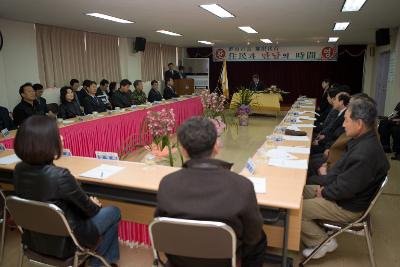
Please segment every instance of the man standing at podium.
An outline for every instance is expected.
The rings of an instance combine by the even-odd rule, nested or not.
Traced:
[[[164,77],[166,84],[169,79],[170,78],[175,79],[173,80],[178,79],[180,78],[179,72],[178,74],[178,71],[174,70],[174,65],[172,62],[168,64],[168,70],[165,72]]]

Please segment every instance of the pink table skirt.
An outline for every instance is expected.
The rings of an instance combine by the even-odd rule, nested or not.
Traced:
[[[140,136],[140,128],[149,110],[158,111],[164,108],[174,110],[176,122],[177,126],[181,125],[184,121],[194,116],[203,115],[203,108],[199,96],[181,101],[162,105],[158,105],[151,108],[114,116],[107,117],[75,124],[61,128],[60,131],[64,139],[64,147],[70,149],[73,156],[95,157],[95,151],[112,152],[118,153],[129,138]],[[151,246],[148,230],[148,225],[125,221],[121,221],[119,227],[119,239],[132,247],[140,245]],[[12,138],[1,141],[7,148],[13,148],[14,139]],[[144,141],[151,142],[150,136],[146,136]]]

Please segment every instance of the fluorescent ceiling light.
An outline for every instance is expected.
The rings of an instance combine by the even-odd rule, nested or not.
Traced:
[[[342,31],[346,30],[347,26],[348,27],[350,23],[348,22],[336,22],[333,30],[336,31]]]
[[[247,33],[259,33],[251,27],[249,26],[242,26],[237,28],[242,29],[240,30],[245,31]]]
[[[235,16],[233,15],[226,10],[220,6],[216,4],[208,4],[204,5],[200,5],[200,7],[208,11],[221,18],[231,18]]]
[[[337,42],[339,39],[339,37],[329,37],[328,43],[329,42]]]
[[[157,30],[158,33],[160,33],[173,36],[183,36],[180,34],[164,30]]]
[[[262,42],[267,43],[271,43],[273,42],[269,39],[260,39]]]
[[[198,43],[200,43],[210,45],[214,45],[214,43],[207,41],[198,41]]]
[[[362,7],[365,4],[366,0],[346,0],[342,8],[342,12],[348,12],[359,11]]]
[[[103,14],[99,13],[87,13],[86,15],[95,17],[103,19],[108,20],[119,23],[127,24],[131,23],[135,23],[134,22],[118,18]]]

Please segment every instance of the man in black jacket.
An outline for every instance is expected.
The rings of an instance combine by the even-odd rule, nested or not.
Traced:
[[[85,114],[91,114],[94,112],[105,112],[106,110],[106,106],[96,95],[97,90],[97,86],[96,82],[92,81],[90,81],[88,89],[88,95],[84,98],[82,102],[84,109]]]
[[[158,81],[154,80],[151,83],[151,90],[149,92],[148,96],[148,100],[149,102],[160,101],[162,100],[162,96],[158,89]]]
[[[20,87],[19,92],[20,95],[22,99],[20,103],[14,108],[13,112],[13,116],[14,122],[16,126],[19,126],[24,120],[33,115],[45,115],[44,111],[39,108],[39,105],[36,99],[35,91],[34,90],[31,83],[25,83]]]
[[[174,80],[172,78],[168,78],[170,79],[166,80],[166,86],[163,93],[163,98],[166,100],[173,98],[179,97],[180,96],[176,93],[174,87],[173,89]]]
[[[265,85],[260,81],[259,76],[258,74],[254,74],[252,77],[252,82],[250,83],[249,90],[256,91],[264,91],[265,89]]]
[[[174,70],[174,65],[172,62],[168,64],[168,69],[164,74],[164,79],[166,83],[170,78],[171,78],[175,80],[175,79],[179,79],[180,77],[179,73],[177,72],[179,71]]]
[[[10,114],[7,108],[0,106],[0,131],[4,129],[12,130],[15,129],[15,126],[12,119],[11,120]]]
[[[344,126],[347,136],[353,138],[348,142],[347,151],[343,156],[332,168],[328,170],[327,175],[319,176],[312,176],[308,178],[307,183],[312,185],[305,186],[304,195],[302,225],[302,240],[308,248],[303,251],[304,256],[309,256],[316,247],[327,238],[327,234],[314,220],[329,220],[339,222],[348,222],[359,218],[368,207],[390,167],[376,134],[375,129],[377,112],[375,104],[371,101],[360,98],[355,100],[350,103],[346,111],[345,116]],[[337,247],[336,240],[332,240],[324,246],[320,250],[313,258],[321,258],[328,252],[334,251]]]
[[[133,103],[129,91],[130,85],[132,85],[132,83],[127,79],[122,79],[120,83],[120,88],[114,92],[111,98],[111,103],[114,107],[118,107],[123,108],[130,107]]]
[[[184,165],[182,169],[164,177],[160,184],[157,197],[158,205],[155,213],[156,217],[166,217],[223,222],[232,227],[236,234],[238,241],[238,247],[237,251],[242,262],[242,267],[261,267],[266,246],[266,238],[262,229],[263,221],[259,210],[253,185],[247,178],[230,171],[232,164],[212,158],[218,151],[218,146],[216,145],[217,133],[215,126],[209,119],[202,117],[194,117],[185,122],[178,130],[178,140],[182,144],[184,154],[190,158]],[[197,259],[167,255],[174,267],[216,267],[232,266],[230,260]]]

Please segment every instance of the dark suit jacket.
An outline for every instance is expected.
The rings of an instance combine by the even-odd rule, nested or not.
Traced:
[[[74,101],[70,102],[62,103],[59,107],[59,111],[57,115],[60,118],[65,119],[74,118],[78,116],[82,116],[83,114],[77,101]]]
[[[151,89],[149,92],[148,96],[148,100],[149,102],[160,101],[162,100],[162,96],[160,92],[155,90],[156,89]]]
[[[89,95],[86,90],[82,88],[81,90],[76,92],[78,99],[79,102],[81,106],[83,106],[83,102],[85,97]]]
[[[24,120],[33,115],[45,115],[43,111],[44,110],[39,109],[38,104],[36,100],[33,101],[33,105],[32,105],[27,102],[23,100],[21,100],[21,102],[14,108],[13,113],[13,117],[15,125],[18,126],[23,123]]]
[[[45,113],[43,114],[47,114],[49,111],[47,105],[46,99],[42,97],[38,97],[40,98],[37,98],[38,105],[38,109],[42,110]]]
[[[179,97],[178,96],[173,88],[167,87],[165,87],[163,95],[163,98],[167,100],[175,97]]]
[[[195,159],[186,162],[181,170],[168,175],[163,178],[160,184],[157,196],[158,204],[155,213],[155,217],[167,217],[187,219],[216,221],[223,222],[232,227],[236,234],[238,241],[238,247],[242,244],[254,245],[260,240],[263,222],[259,209],[253,185],[247,178],[230,171],[232,165],[223,161],[212,159]],[[198,266],[206,267],[210,266],[204,262],[199,266],[197,259],[191,259],[178,257],[170,255],[168,257],[172,264],[177,267]]]
[[[265,90],[265,85],[260,81],[256,84],[258,85],[256,85],[253,80],[250,84],[249,89],[253,91],[261,91]]]
[[[83,100],[82,102],[84,109],[85,114],[91,114],[96,111],[97,112],[104,112],[107,110],[106,107],[102,101],[95,96],[93,97],[89,95],[87,95]]]
[[[11,118],[9,114],[9,112],[7,108],[3,107],[0,106],[0,131],[6,128],[9,130],[11,130],[15,129],[15,127],[14,123]]]
[[[312,176],[307,179],[307,184],[317,184],[323,186],[322,195],[325,199],[335,202],[344,209],[355,212],[361,212],[366,210],[375,194],[383,177],[387,174],[390,166],[382,147],[374,130],[372,130],[357,138],[349,141],[347,147],[347,151],[341,158],[328,172],[326,176]]]
[[[327,99],[328,94],[328,90],[325,90],[323,93],[323,94],[320,101],[319,108],[320,106],[320,111],[321,113],[325,111],[330,107],[330,105]]]
[[[337,139],[340,135],[342,135],[345,131],[343,126],[344,118],[345,111],[343,111],[335,120],[332,124],[330,131],[326,133],[325,138],[319,142],[319,145],[324,147],[324,149],[328,149]]]
[[[174,70],[170,71],[171,70],[167,70],[166,72],[165,70],[164,76],[164,80],[167,81],[168,81],[169,78],[171,78],[175,80],[176,79],[180,79],[180,75],[179,75],[178,71]]]

